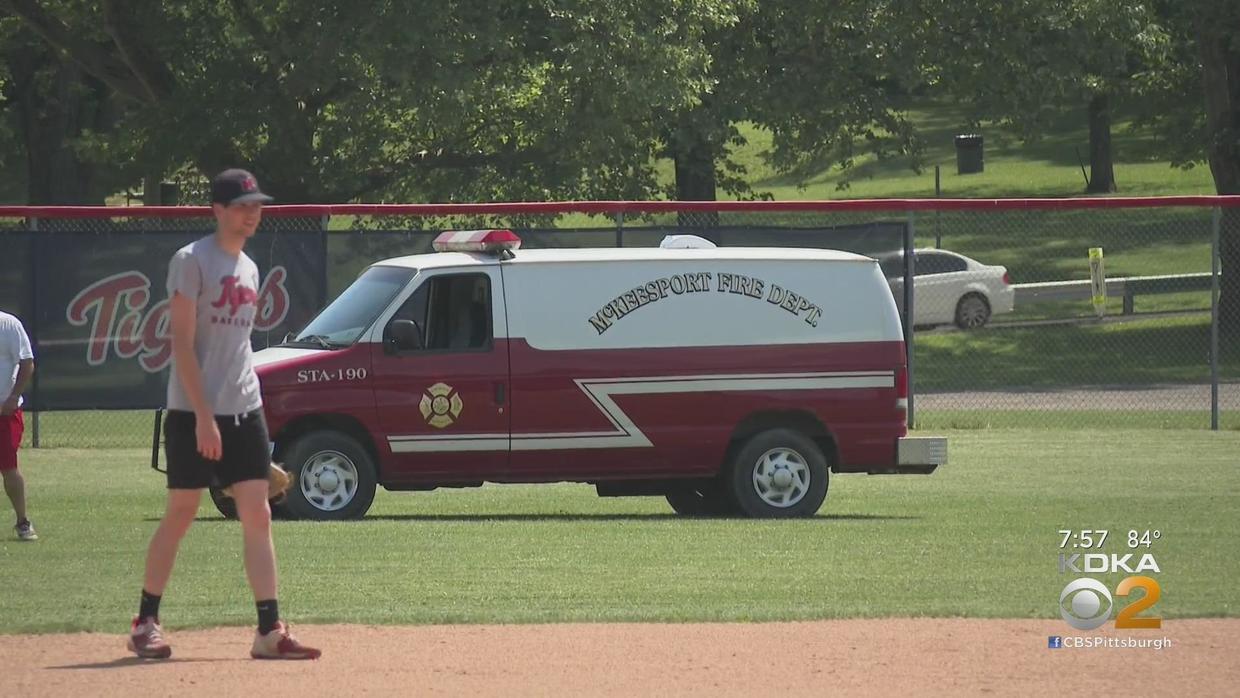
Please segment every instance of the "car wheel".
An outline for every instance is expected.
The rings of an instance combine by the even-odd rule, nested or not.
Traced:
[[[369,452],[350,436],[337,431],[317,431],[298,437],[284,453],[284,463],[293,480],[287,493],[287,507],[296,518],[313,520],[343,520],[363,517],[373,501],[377,483],[376,469]]]
[[[786,518],[814,516],[825,500],[828,488],[828,466],[826,458],[815,442],[798,431],[780,428],[762,432],[752,437],[736,452],[730,465],[727,479],[732,497],[741,513],[751,517]]]
[[[985,298],[977,294],[968,294],[960,299],[957,305],[955,316],[955,324],[961,329],[977,329],[986,325],[992,312]]]

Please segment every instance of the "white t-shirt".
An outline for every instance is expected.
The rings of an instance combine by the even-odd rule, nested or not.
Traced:
[[[14,389],[20,360],[33,359],[32,348],[28,337],[20,320],[11,314],[0,311],[0,402],[7,400]],[[18,395],[18,407],[22,405],[22,398]]]

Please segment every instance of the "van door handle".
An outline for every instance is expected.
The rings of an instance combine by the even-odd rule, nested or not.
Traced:
[[[495,383],[495,395],[496,403],[501,406],[505,404],[505,383]]]

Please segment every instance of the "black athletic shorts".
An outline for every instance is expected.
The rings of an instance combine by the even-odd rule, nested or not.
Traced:
[[[208,460],[198,452],[196,434],[196,418],[191,411],[168,410],[164,422],[167,469],[167,488],[175,489],[225,488],[237,482],[256,479],[266,480],[270,462],[269,437],[262,408],[239,416],[217,416],[216,421],[221,435],[222,457],[219,461]]]

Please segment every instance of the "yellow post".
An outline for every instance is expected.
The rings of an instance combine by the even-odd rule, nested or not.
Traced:
[[[1103,261],[1103,250],[1099,247],[1089,248],[1088,254],[1091,277],[1091,299],[1095,314],[1099,317],[1104,317],[1106,310],[1106,285]]]

